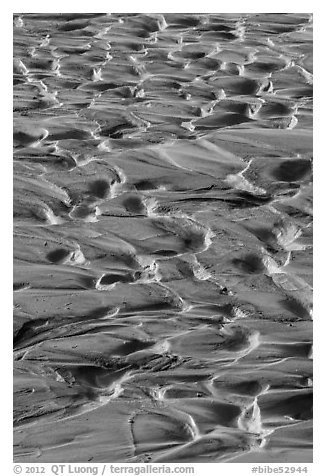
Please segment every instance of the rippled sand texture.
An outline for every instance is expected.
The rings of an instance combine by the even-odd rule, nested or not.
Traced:
[[[20,462],[311,462],[312,352],[312,16],[308,14],[18,14],[14,18],[14,320],[15,459]]]

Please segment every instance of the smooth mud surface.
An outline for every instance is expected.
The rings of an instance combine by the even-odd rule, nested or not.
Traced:
[[[303,14],[18,14],[14,16],[14,452],[17,462],[311,462],[312,426],[312,15]]]

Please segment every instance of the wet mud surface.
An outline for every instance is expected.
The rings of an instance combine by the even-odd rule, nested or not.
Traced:
[[[18,14],[14,16],[14,456],[18,462],[310,462],[312,458],[312,20],[311,14]]]

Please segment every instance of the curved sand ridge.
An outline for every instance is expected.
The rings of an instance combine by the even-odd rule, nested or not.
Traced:
[[[15,461],[23,462],[151,462],[311,462],[312,400],[312,18],[311,14],[75,14],[22,14],[14,16],[14,386]]]

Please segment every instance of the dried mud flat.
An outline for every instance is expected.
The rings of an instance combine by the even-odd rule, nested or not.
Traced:
[[[14,459],[19,462],[308,462],[312,461],[312,18],[311,14],[15,14],[14,27]]]

